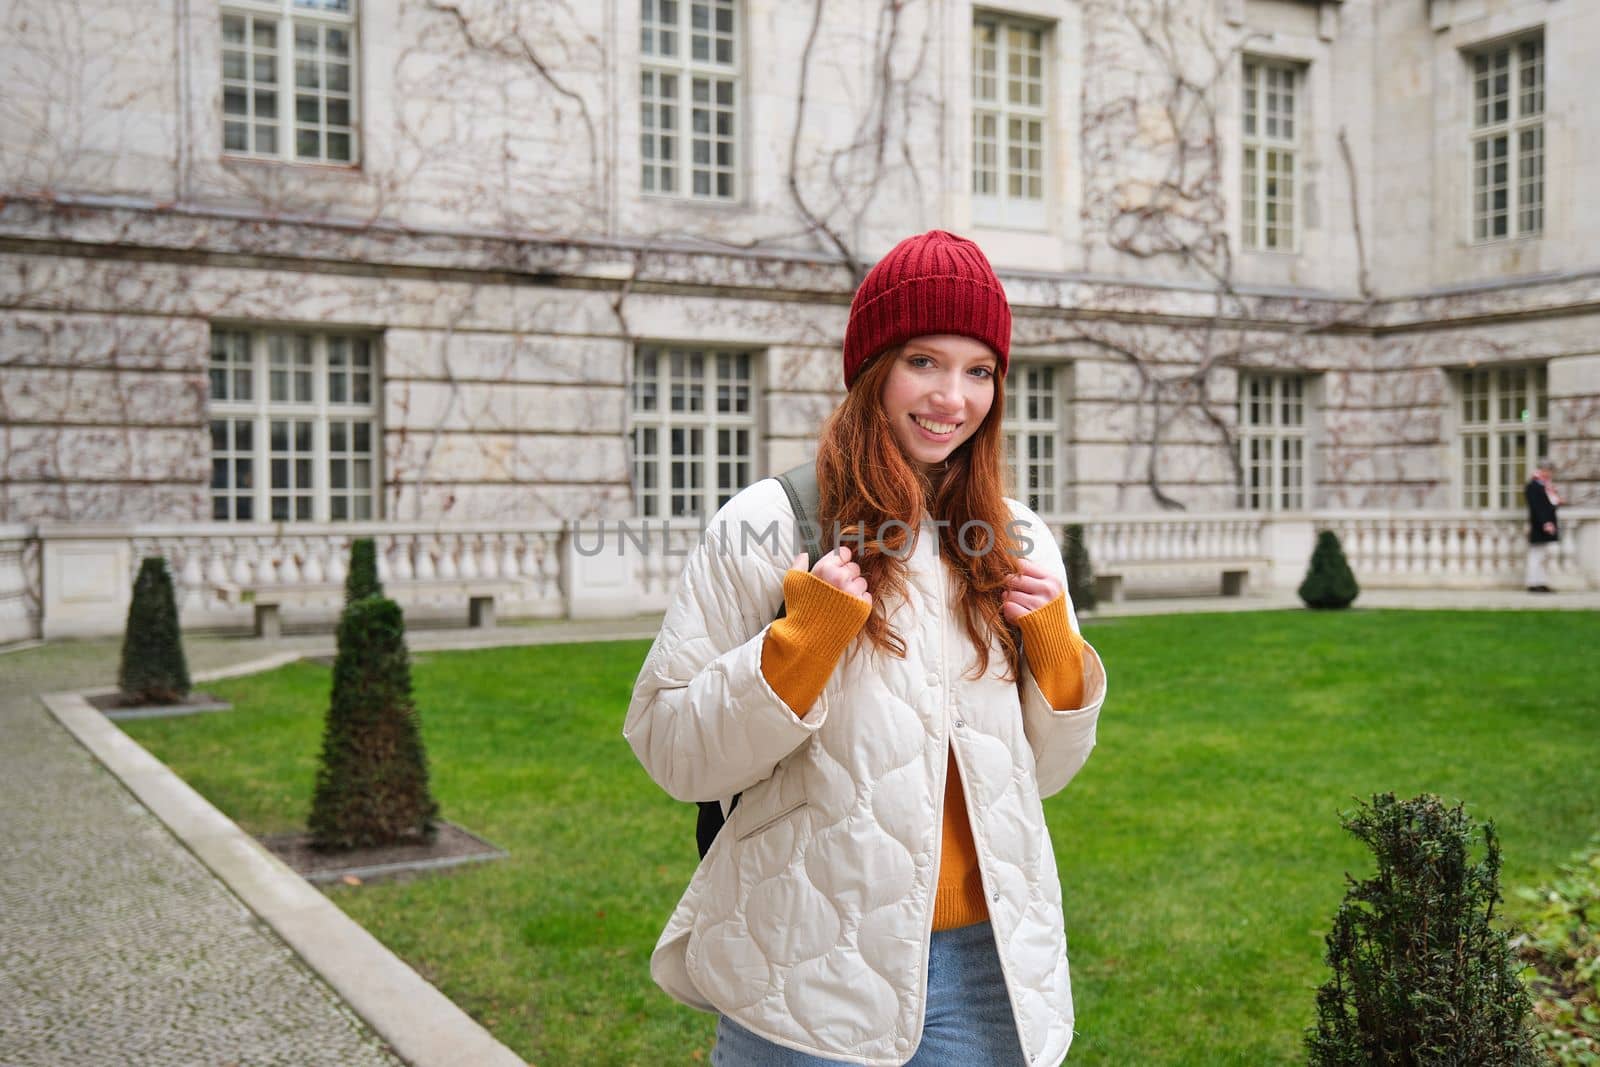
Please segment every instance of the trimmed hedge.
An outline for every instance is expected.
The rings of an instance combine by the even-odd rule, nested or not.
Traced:
[[[429,790],[427,763],[414,704],[401,608],[393,601],[377,596],[351,602],[341,617],[331,696],[309,825],[315,848],[337,850],[431,840],[438,810]]]
[[[383,596],[384,592],[378,573],[375,539],[367,537],[354,539],[350,546],[350,556],[345,588],[345,600],[347,605],[370,596]]]
[[[163,705],[183,703],[192,688],[183,647],[173,584],[165,559],[161,557],[146,557],[142,561],[133,589],[125,627],[118,677],[123,703],[131,705]]]

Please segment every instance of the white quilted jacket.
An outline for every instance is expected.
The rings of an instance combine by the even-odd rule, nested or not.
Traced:
[[[811,710],[801,720],[777,696],[759,670],[764,635],[782,602],[782,580],[793,554],[793,514],[780,484],[769,478],[743,490],[720,511],[688,561],[662,627],[637,681],[623,732],[649,774],[671,795],[686,802],[743,795],[669,920],[652,956],[652,976],[671,996],[697,1009],[721,1011],[755,1034],[808,1053],[866,1064],[900,1065],[913,1055],[921,1039],[933,902],[940,862],[941,814],[949,745],[960,767],[992,922],[1023,1049],[1034,1066],[1060,1064],[1071,1042],[1073,1015],[1058,875],[1040,801],[1072,779],[1092,749],[1106,681],[1098,655],[1085,651],[1085,707],[1053,711],[1025,666],[1020,681],[1003,682],[1004,658],[996,647],[986,677],[970,681],[976,653],[953,608],[952,587],[931,525],[924,526],[908,564],[908,599],[890,606],[890,623],[909,646],[905,660],[880,654],[858,635]],[[1022,505],[1007,501],[1033,543],[1029,557],[1065,582],[1060,553],[1044,522]],[[777,519],[783,538],[762,537]]]

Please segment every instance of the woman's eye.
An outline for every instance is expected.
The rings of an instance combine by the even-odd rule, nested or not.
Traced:
[[[973,373],[974,373],[983,378],[989,378],[993,376],[993,370],[988,367],[979,367],[977,368],[973,368]]]
[[[919,367],[931,365],[932,361],[930,357],[918,355],[909,358],[909,362],[912,366]]]

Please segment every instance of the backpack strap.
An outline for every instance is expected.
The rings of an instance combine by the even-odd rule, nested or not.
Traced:
[[[797,533],[808,554],[808,564],[813,567],[823,554],[816,517],[820,504],[820,491],[814,462],[807,462],[776,476],[788,498],[795,516]],[[696,836],[698,852],[703,859],[727,818],[738,804],[740,798],[737,793],[730,799],[725,810],[721,801],[698,801]],[[786,617],[786,605],[780,605],[776,618]]]
[[[820,489],[814,462],[807,462],[776,476],[789,499],[796,521],[796,531],[808,554],[808,566],[814,567],[824,553],[820,541],[820,534],[816,514],[820,507]]]

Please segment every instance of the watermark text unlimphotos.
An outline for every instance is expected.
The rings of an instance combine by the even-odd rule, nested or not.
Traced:
[[[764,550],[773,555],[795,554],[805,549],[805,536],[798,523],[774,519],[760,526],[743,519],[736,524],[723,521],[714,528],[708,523],[693,531],[670,520],[599,520],[595,524],[567,523],[573,549],[579,556],[592,557],[610,553],[620,556],[632,551],[647,555],[687,556],[701,543],[720,555],[742,555]],[[863,527],[848,529],[837,523],[833,526],[831,539],[819,538],[821,545],[849,545],[857,555],[873,542],[882,543],[884,554],[896,559],[907,559],[916,548],[916,532],[903,520],[888,520],[872,532]],[[981,520],[967,520],[956,529],[956,544],[962,555],[977,558],[996,550],[1000,543],[991,524]],[[1031,554],[1034,542],[1028,535],[1029,523],[1019,517],[1005,526],[1021,555]],[[943,531],[954,526],[952,520],[928,519],[924,525],[933,527],[935,552],[941,549]]]

